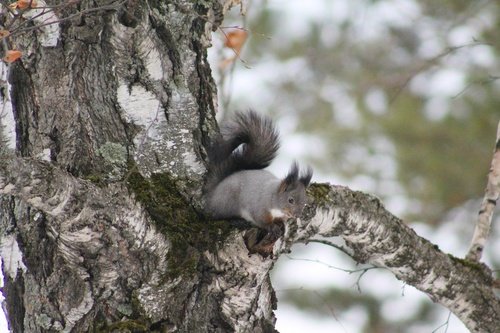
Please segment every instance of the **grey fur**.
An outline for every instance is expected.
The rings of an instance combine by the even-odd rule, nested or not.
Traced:
[[[224,126],[222,131],[223,135],[219,137],[211,151],[210,170],[206,188],[206,211],[212,218],[242,218],[262,228],[266,228],[276,219],[286,220],[291,217],[299,217],[306,202],[305,191],[312,177],[312,169],[309,168],[299,176],[299,167],[295,161],[287,175],[282,181],[269,172],[262,169],[268,165],[275,156],[279,145],[277,132],[273,123],[269,118],[265,118],[252,111],[245,113],[237,113],[235,121],[230,122]]]

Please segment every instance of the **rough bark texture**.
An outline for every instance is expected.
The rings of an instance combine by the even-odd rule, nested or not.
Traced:
[[[109,10],[63,22],[58,29],[42,30],[19,36],[16,43],[25,53],[22,60],[4,69],[3,111],[0,125],[0,249],[4,264],[6,306],[11,329],[15,332],[120,332],[274,332],[276,300],[268,275],[277,257],[295,242],[306,242],[316,236],[341,236],[357,260],[387,267],[399,278],[429,294],[432,299],[448,307],[474,332],[495,332],[500,325],[500,309],[491,286],[491,274],[485,267],[451,257],[417,235],[384,209],[375,198],[343,188],[316,185],[311,192],[314,199],[303,220],[288,222],[285,236],[274,247],[274,259],[249,254],[243,240],[246,234],[255,230],[239,229],[227,222],[206,220],[198,214],[204,174],[204,147],[215,130],[214,113],[215,89],[205,54],[211,32],[219,23],[229,5],[238,1],[129,1],[117,10]],[[110,1],[81,1],[79,8],[69,7],[57,15],[65,15],[97,5],[108,5]]]

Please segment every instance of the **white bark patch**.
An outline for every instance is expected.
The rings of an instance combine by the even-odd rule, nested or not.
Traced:
[[[148,53],[147,55],[146,62],[146,68],[148,72],[152,79],[156,80],[160,80],[163,79],[163,72],[162,65],[159,52],[155,49],[151,49]]]
[[[419,284],[419,288],[425,291],[428,290],[432,290],[434,294],[435,293],[440,293],[445,290],[448,286],[449,282],[444,277],[437,274],[433,271],[432,271],[426,276],[425,276]]]
[[[15,121],[13,112],[12,105],[10,98],[11,87],[7,80],[8,68],[4,62],[0,62],[0,86],[6,93],[2,94],[2,98],[0,100],[0,141],[6,140],[5,144],[7,145],[8,149],[15,150],[16,145]]]
[[[150,77],[154,80],[159,80],[163,79],[163,70],[161,58],[160,54],[156,48],[154,42],[149,38],[145,38],[143,42],[141,43],[140,48],[140,53],[144,54],[145,66],[148,72]]]
[[[60,240],[65,242],[74,243],[86,243],[91,241],[94,239],[99,239],[101,235],[101,234],[96,232],[92,230],[88,227],[84,227],[84,228],[78,230],[74,232],[64,232],[60,234]]]
[[[0,255],[3,261],[4,271],[9,275],[12,280],[15,280],[19,269],[24,273],[27,271],[27,267],[23,264],[22,258],[23,256],[16,239],[14,235],[5,235],[0,241]]]
[[[140,85],[134,85],[129,89],[128,85],[124,82],[122,82],[118,88],[117,93],[118,102],[125,112],[125,116],[128,121],[143,127],[145,131],[144,135],[149,138],[154,139],[160,139],[157,126],[158,127],[161,121],[166,120],[159,101],[154,94],[148,91]],[[134,141],[138,147],[145,141],[143,135],[137,135]]]
[[[0,190],[0,194],[8,194],[10,193],[16,188],[14,184],[9,183],[9,184],[4,185],[3,181],[1,184],[0,182],[0,187],[4,187],[2,188],[4,189]],[[0,180],[2,180],[1,177]]]
[[[50,149],[48,148],[44,149],[43,150],[43,151],[37,155],[38,158],[45,161],[49,162],[51,161],[50,156]]]
[[[323,236],[331,231],[333,222],[334,221],[339,219],[335,215],[333,210],[329,209],[322,208],[318,208],[313,218],[309,223],[309,226],[312,227],[317,228],[317,234],[321,235]]]
[[[33,19],[35,25],[39,26],[39,31],[41,31],[39,38],[40,44],[45,47],[54,47],[56,46],[60,36],[59,18],[52,9],[48,8],[41,8],[44,7],[48,7],[44,0],[37,0],[37,8],[32,9],[24,12],[23,16],[29,19]]]
[[[184,152],[182,155],[184,159],[183,160],[185,165],[189,167],[193,173],[200,174],[200,175],[204,173],[205,169],[201,162],[197,160],[197,157],[191,152]]]

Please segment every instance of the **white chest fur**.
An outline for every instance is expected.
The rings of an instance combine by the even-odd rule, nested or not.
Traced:
[[[281,218],[288,216],[280,209],[271,209],[270,212],[272,219]]]

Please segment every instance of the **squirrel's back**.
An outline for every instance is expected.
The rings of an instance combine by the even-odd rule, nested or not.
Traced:
[[[221,130],[221,134],[214,143],[209,152],[209,172],[205,189],[206,211],[212,218],[231,218],[240,217],[262,228],[270,228],[276,221],[285,221],[291,217],[299,217],[306,202],[306,189],[312,177],[312,169],[308,168],[305,172],[299,173],[298,163],[293,163],[288,173],[284,179],[279,179],[266,170],[261,170],[269,165],[276,155],[279,145],[278,133],[270,119],[259,115],[252,111],[244,113],[237,113],[233,121],[225,123]]]
[[[278,193],[278,189],[281,181],[271,173],[265,170],[243,170],[226,177],[210,194],[207,198],[207,203],[208,213],[212,216],[222,219],[240,217],[259,226],[264,226],[263,222],[266,218],[267,209],[270,205],[272,200],[271,193]]]

